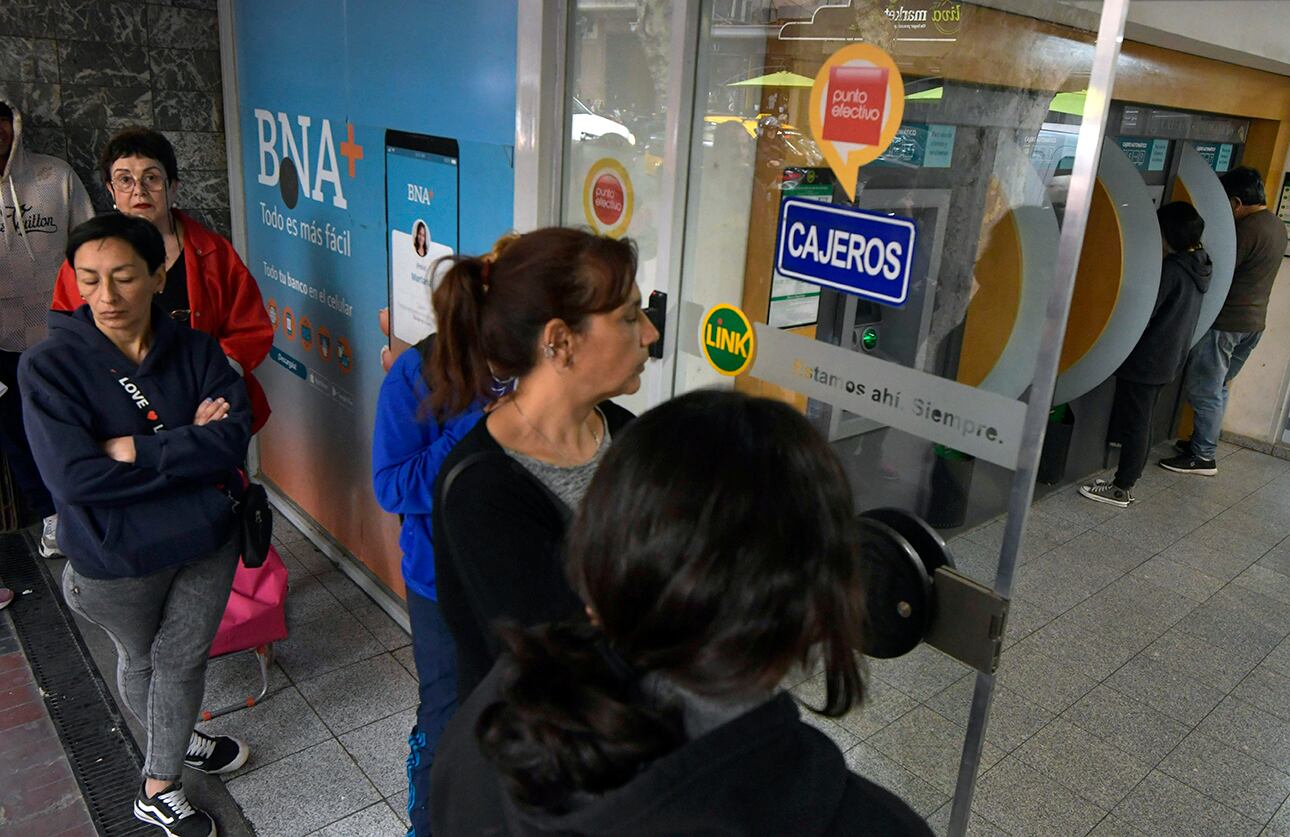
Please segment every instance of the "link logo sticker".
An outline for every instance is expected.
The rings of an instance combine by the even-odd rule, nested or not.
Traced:
[[[703,355],[715,371],[726,376],[737,376],[746,371],[752,363],[755,356],[756,340],[752,324],[741,310],[728,304],[719,304],[708,310],[701,321],[699,341]]]
[[[592,165],[585,179],[583,195],[584,212],[587,223],[599,234],[615,238],[621,237],[626,231],[631,222],[634,206],[634,194],[630,178],[624,166],[613,158],[602,158]]]

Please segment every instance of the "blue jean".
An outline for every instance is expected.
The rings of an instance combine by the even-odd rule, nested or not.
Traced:
[[[1214,460],[1229,392],[1229,384],[1237,375],[1260,339],[1263,332],[1233,332],[1210,329],[1191,350],[1184,388],[1195,415],[1191,444],[1192,454],[1199,459]]]
[[[431,769],[438,741],[457,707],[456,647],[437,602],[418,595],[409,590],[407,596],[414,659],[418,674],[420,697],[416,724],[410,733],[407,772],[409,782],[408,815],[412,827],[408,834],[418,837],[428,837],[431,833],[429,808]]]

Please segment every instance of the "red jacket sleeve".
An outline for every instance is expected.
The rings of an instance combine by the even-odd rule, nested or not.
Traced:
[[[60,311],[72,311],[79,307],[83,302],[76,283],[74,271],[65,259],[59,270],[51,304],[51,310]]]
[[[252,432],[257,432],[267,420],[271,411],[263,389],[251,371],[262,363],[272,346],[273,330],[256,281],[229,242],[192,219],[178,212],[185,226],[185,246],[191,251],[188,257],[190,300],[201,300],[202,317],[194,325],[214,337],[219,343],[222,351],[242,369],[251,401],[253,417]]]
[[[272,345],[273,329],[256,282],[237,254],[230,247],[224,254],[226,261],[224,275],[226,308],[221,326],[212,334],[219,342],[225,354],[235,360],[247,374],[258,366],[266,357]]]
[[[225,354],[241,366],[251,402],[253,418],[252,433],[256,433],[266,423],[271,411],[266,394],[252,372],[267,356],[273,342],[273,327],[263,303],[256,281],[234,250],[229,246],[225,253],[227,263],[222,275],[226,283],[224,298],[227,302],[226,315],[221,326],[214,334]]]

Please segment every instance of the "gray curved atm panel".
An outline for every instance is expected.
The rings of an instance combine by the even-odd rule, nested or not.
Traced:
[[[1174,198],[1188,198],[1206,223],[1202,241],[1213,263],[1211,285],[1204,297],[1192,343],[1194,345],[1212,325],[1226,299],[1233,277],[1236,254],[1236,237],[1234,220],[1228,198],[1217,175],[1190,144],[1183,144],[1177,180],[1186,194],[1181,196],[1176,185]]]
[[[1057,378],[1053,404],[1067,403],[1097,387],[1111,376],[1132,350],[1147,325],[1158,294],[1162,259],[1162,244],[1154,204],[1141,176],[1116,143],[1104,139],[1098,178],[1107,192],[1116,214],[1122,240],[1123,260],[1119,291],[1112,311],[1101,333],[1085,353]],[[1120,269],[1121,265],[1107,264],[1107,270]],[[1080,304],[1077,296],[1072,305]]]
[[[1021,253],[1020,299],[1013,329],[999,359],[977,387],[1018,399],[1032,383],[1036,358],[1040,350],[1045,312],[1050,293],[1060,231],[1055,213],[1046,198],[1044,186],[1030,159],[1010,140],[1002,140],[998,148],[995,172],[1011,209],[1017,229]]]

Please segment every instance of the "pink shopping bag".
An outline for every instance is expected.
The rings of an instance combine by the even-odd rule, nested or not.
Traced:
[[[264,565],[251,570],[239,563],[226,608],[210,652],[212,658],[253,648],[287,638],[285,606],[288,584],[288,572],[276,548],[270,547]]]

